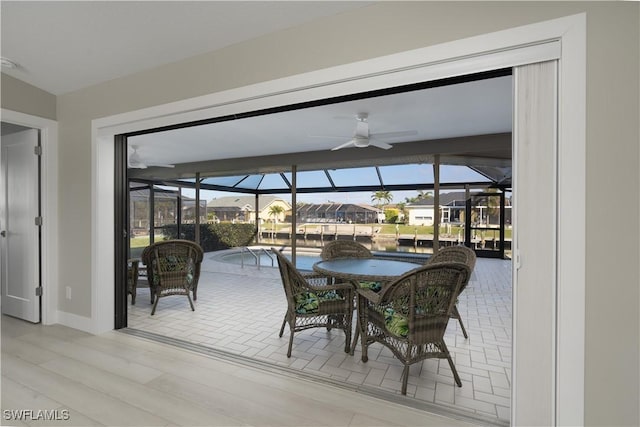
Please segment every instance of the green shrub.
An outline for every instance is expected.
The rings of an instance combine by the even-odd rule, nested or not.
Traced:
[[[385,222],[389,224],[391,224],[396,223],[399,215],[399,210],[394,208],[388,208],[384,210],[385,216]]]
[[[251,244],[255,237],[255,226],[252,224],[244,224],[221,223],[217,224],[200,224],[200,244],[205,252],[227,249],[234,247],[246,246]],[[177,235],[177,226],[174,224],[163,226],[163,233],[166,239],[182,239],[195,241],[195,224],[185,224],[181,225],[180,236]]]

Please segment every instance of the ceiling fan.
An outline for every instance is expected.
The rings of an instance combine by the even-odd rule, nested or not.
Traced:
[[[380,139],[396,138],[406,136],[416,135],[418,131],[403,131],[397,132],[375,133],[371,134],[369,130],[368,113],[359,113],[356,117],[356,128],[353,137],[348,141],[331,149],[333,151],[349,147],[366,148],[364,147],[374,146],[386,150],[392,148],[392,145],[382,141]],[[342,137],[332,137],[329,138],[344,138]]]
[[[176,166],[172,164],[161,164],[149,163],[143,162],[138,152],[137,153],[138,145],[130,145],[133,151],[130,155],[128,160],[129,168],[144,169],[148,167],[162,167],[173,168]]]

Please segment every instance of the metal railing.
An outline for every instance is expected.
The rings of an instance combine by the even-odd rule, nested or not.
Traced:
[[[244,268],[244,253],[247,252],[255,259],[255,264],[259,270],[261,266],[261,258],[262,258],[261,254],[263,253],[268,256],[271,261],[271,267],[275,266],[274,262],[275,260],[273,254],[268,250],[264,248],[257,248],[243,247],[241,251],[241,268]]]

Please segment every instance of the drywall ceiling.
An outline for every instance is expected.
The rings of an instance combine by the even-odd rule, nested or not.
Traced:
[[[1,55],[19,63],[16,69],[3,68],[3,72],[54,94],[62,94],[95,84],[201,54],[350,10],[369,6],[372,2],[243,2],[148,2],[91,1],[49,2],[1,1]],[[393,145],[434,139],[505,133],[511,131],[512,88],[510,76],[493,79],[321,106],[138,137],[134,142],[143,161],[148,163],[177,164],[254,156],[326,151],[349,140],[355,133],[357,113],[367,113],[371,133],[414,131],[413,135],[400,138],[382,138]],[[393,150],[389,150],[384,156],[393,156]]]
[[[14,69],[2,68],[2,72],[56,95],[67,93],[102,82],[219,49],[251,39],[357,8],[365,7],[373,2],[311,1],[184,1],[4,1],[0,2],[1,26],[1,55],[20,65]]]

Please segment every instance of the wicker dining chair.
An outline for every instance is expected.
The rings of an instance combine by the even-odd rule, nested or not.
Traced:
[[[287,310],[278,336],[282,338],[286,324],[288,324],[290,332],[287,357],[291,356],[294,333],[312,328],[325,327],[329,330],[334,328],[343,330],[345,334],[345,353],[350,351],[351,332],[352,326],[354,290],[352,284],[327,284],[325,276],[307,274],[303,276],[283,254],[275,248],[270,249],[276,256],[287,302]]]
[[[357,292],[358,296],[358,314],[362,351],[362,362],[368,362],[368,346],[377,342],[387,347],[404,365],[402,376],[402,394],[406,394],[409,370],[410,365],[429,358],[438,358],[447,359],[457,385],[462,386],[460,379],[444,339],[444,334],[460,288],[465,277],[469,274],[468,267],[461,263],[438,263],[431,265],[424,265],[406,274],[397,280],[387,284],[377,293],[369,289],[359,288]]]
[[[190,293],[193,293],[193,300],[197,300],[197,289],[203,257],[203,250],[199,245],[191,241],[183,240],[168,240],[155,243],[145,248],[142,254],[143,264],[147,266],[147,278],[154,303],[151,315],[154,315],[160,298],[173,295],[186,295],[193,312],[194,308]]]
[[[465,264],[469,267],[469,275],[464,280],[459,293],[462,293],[466,288],[470,280],[471,274],[475,268],[476,260],[475,252],[471,249],[462,245],[441,248],[436,254],[429,258],[426,264],[431,264],[443,262],[461,262]],[[457,300],[451,313],[451,318],[457,319],[461,327],[465,339],[467,339],[468,335],[457,307]]]
[[[373,256],[370,250],[358,242],[351,240],[336,240],[329,242],[323,247],[320,255],[322,260],[327,260],[339,258],[370,258]]]

